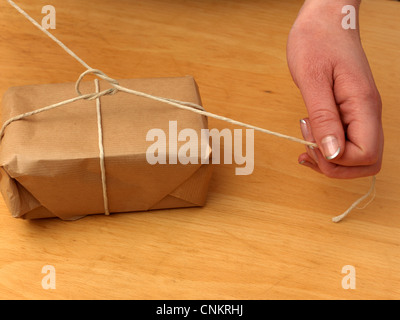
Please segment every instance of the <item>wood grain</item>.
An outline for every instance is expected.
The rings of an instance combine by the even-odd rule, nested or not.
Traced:
[[[400,73],[400,2],[364,0],[361,11],[362,40],[384,103],[385,151],[383,168],[377,179],[376,199],[365,210],[354,210],[343,223],[333,224],[330,218],[341,213],[369,188],[369,178],[346,181],[331,180],[297,165],[297,156],[305,147],[290,142],[255,133],[255,170],[251,176],[235,176],[234,165],[216,165],[207,204],[204,208],[166,210],[151,212],[88,217],[74,222],[55,220],[27,221],[12,219],[2,199],[0,203],[0,298],[17,299],[394,299],[400,298],[400,164],[398,100]],[[117,0],[60,1],[18,0],[18,4],[40,22],[42,5],[53,4],[57,11],[57,30],[51,31],[89,64],[116,78],[156,77],[193,75],[198,82],[205,108],[209,111],[284,133],[300,137],[298,120],[306,115],[303,101],[289,74],[285,52],[287,35],[301,5],[301,1],[237,0],[169,1],[157,0],[139,1]],[[8,5],[6,1],[0,1],[0,96],[11,86],[30,84],[70,82],[76,81],[83,68]],[[341,284],[345,264],[356,267],[356,290],[344,290]],[[56,268],[56,290],[44,290],[41,284],[45,264]],[[210,128],[234,128],[226,123],[210,119]]]

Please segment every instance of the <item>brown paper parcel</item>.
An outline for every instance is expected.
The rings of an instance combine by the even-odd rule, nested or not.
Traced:
[[[142,211],[156,209],[201,206],[205,203],[212,166],[201,162],[201,130],[208,127],[206,117],[156,101],[118,91],[115,95],[101,96],[101,109],[106,179],[109,209],[111,213]],[[99,159],[99,147],[96,108],[95,100],[81,100],[76,102],[34,115],[11,123],[6,129],[0,145],[0,188],[6,204],[14,217],[30,219],[52,217],[68,220],[91,214],[105,213]],[[72,83],[25,86],[10,88],[3,97],[2,123],[11,117],[74,97],[76,93]],[[197,86],[192,77],[141,79],[118,80],[122,86],[161,97],[201,104]],[[198,152],[198,164],[168,164],[168,153],[169,121],[177,121],[177,133],[186,128],[195,129],[199,138],[197,142]],[[155,141],[145,141],[148,131],[155,128],[162,129],[166,135],[167,164],[149,164],[146,159],[146,151]],[[86,93],[95,92],[93,80],[81,83],[81,92]],[[100,81],[100,91],[110,87],[106,81]],[[186,142],[180,141],[177,150]]]

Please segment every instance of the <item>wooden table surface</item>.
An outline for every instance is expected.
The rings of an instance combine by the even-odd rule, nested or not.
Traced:
[[[375,200],[365,209],[352,212],[343,222],[336,224],[330,221],[369,189],[371,179],[339,180],[328,179],[297,164],[297,156],[305,149],[301,145],[259,133],[255,133],[255,170],[250,176],[235,176],[235,165],[215,165],[206,207],[88,217],[72,222],[51,219],[30,221],[13,219],[1,198],[0,205],[0,298],[21,299],[400,299],[400,150],[398,146],[400,134],[399,90],[400,86],[400,2],[364,0],[361,11],[361,30],[363,41],[384,104],[385,151],[383,168],[377,179]],[[193,75],[198,83],[205,108],[209,111],[301,138],[298,120],[307,115],[300,93],[293,83],[286,64],[286,38],[303,1],[234,0],[214,1],[119,0],[61,1],[17,0],[18,4],[38,21],[42,21],[41,7],[49,3],[56,8],[57,26],[51,32],[91,65],[116,78],[160,77]],[[3,0],[0,4],[0,96],[11,86],[75,81],[84,69]],[[56,288],[45,290],[42,286],[42,268],[47,265],[55,266]],[[342,267],[352,265],[356,272],[356,288],[344,290]],[[226,123],[210,119],[210,128],[236,128]]]

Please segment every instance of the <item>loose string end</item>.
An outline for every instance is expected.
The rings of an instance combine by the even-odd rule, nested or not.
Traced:
[[[343,220],[353,209],[357,207],[357,205],[370,196],[373,191],[375,191],[376,176],[373,176],[372,179],[371,186],[368,192],[363,196],[353,203],[345,212],[340,215],[333,218],[332,219],[333,222],[337,223]],[[362,209],[369,205],[371,203],[375,196],[375,192],[374,195],[372,199],[364,206],[361,208],[359,209]]]

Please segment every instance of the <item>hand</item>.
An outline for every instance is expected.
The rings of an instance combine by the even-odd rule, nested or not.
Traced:
[[[316,142],[319,148],[307,148],[307,152],[299,155],[299,162],[329,177],[338,178],[352,178],[376,175],[381,169],[383,149],[383,134],[381,118],[382,103],[360,40],[358,24],[355,30],[342,28],[341,22],[344,16],[341,11],[343,6],[353,2],[358,14],[359,1],[325,0],[307,0],[303,6],[293,26],[288,39],[287,52],[288,65],[294,81],[299,88],[310,116],[299,123],[305,140]]]

